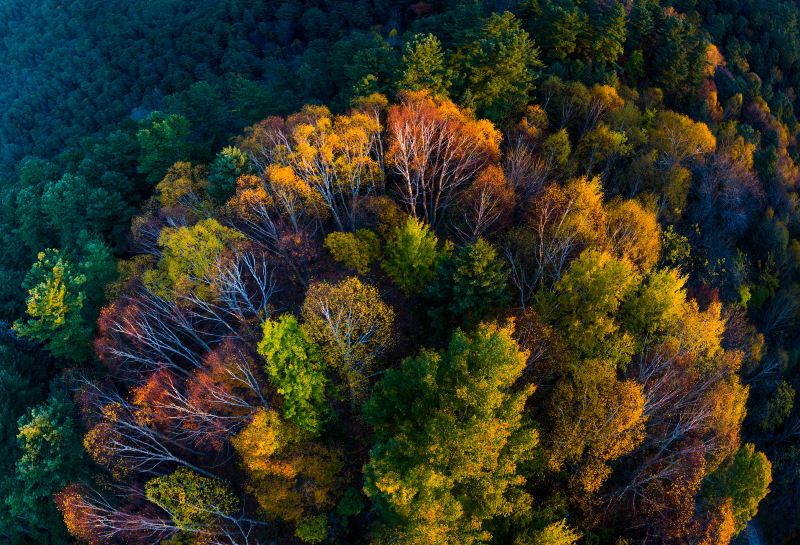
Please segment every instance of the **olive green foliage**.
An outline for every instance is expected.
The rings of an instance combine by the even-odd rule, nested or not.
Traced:
[[[214,219],[205,219],[191,227],[167,228],[162,230],[159,238],[162,254],[158,268],[147,273],[144,278],[145,283],[154,293],[169,299],[192,295],[206,300],[213,299],[219,288],[217,284],[218,267],[224,254],[233,250],[237,242],[243,239],[243,235],[235,230],[224,226]]]
[[[359,229],[355,233],[345,232],[334,232],[327,235],[324,244],[335,260],[350,269],[354,270],[363,275],[369,271],[370,265],[380,257],[381,250],[378,236],[372,231],[368,229]]]
[[[295,530],[295,534],[298,538],[307,543],[320,543],[327,537],[328,531],[328,525],[327,518],[323,515],[316,515],[318,516],[309,517],[300,521]]]
[[[144,487],[148,499],[168,512],[177,527],[184,530],[197,530],[212,522],[220,515],[225,515],[234,511],[237,507],[238,501],[229,488],[223,481],[204,476],[184,467],[180,467],[170,474],[148,480]]]

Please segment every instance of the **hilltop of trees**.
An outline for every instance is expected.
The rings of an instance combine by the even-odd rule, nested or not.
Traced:
[[[15,543],[257,544],[298,543],[728,544],[755,516],[770,544],[796,540],[800,413],[795,405],[800,317],[800,246],[795,95],[798,8],[787,2],[708,2],[540,0],[504,3],[312,2],[105,3],[94,7],[78,1],[3,5],[5,110],[0,135],[8,177],[2,182],[0,284],[0,467],[0,540]]]

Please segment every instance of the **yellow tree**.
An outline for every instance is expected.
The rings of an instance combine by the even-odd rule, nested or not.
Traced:
[[[391,307],[382,301],[376,288],[362,282],[356,277],[350,277],[336,284],[321,282],[313,284],[308,289],[302,309],[305,329],[310,339],[322,347],[325,360],[345,381],[353,402],[362,397],[379,356],[390,345],[394,312]]]
[[[305,541],[315,543],[323,540],[328,531],[325,525],[319,528],[317,515],[333,505],[336,477],[342,467],[341,456],[334,451],[308,441],[308,436],[301,428],[281,419],[274,410],[258,409],[248,426],[232,439],[232,444],[248,477],[246,488],[256,500],[269,520],[281,519],[295,524],[295,533]]]
[[[214,219],[206,219],[190,227],[164,228],[159,238],[162,254],[157,268],[146,272],[144,276],[145,284],[155,293],[170,300],[192,294],[202,300],[210,300],[216,296],[219,288],[217,278],[224,255],[235,247],[244,237],[239,231],[222,225]]]
[[[248,135],[240,144],[250,155],[256,166],[264,170],[269,178],[276,175],[274,168],[285,169],[277,172],[283,182],[292,179],[293,186],[299,181],[307,188],[314,191],[322,204],[328,211],[338,230],[354,230],[356,223],[359,201],[365,196],[379,192],[383,186],[382,151],[380,138],[381,128],[378,117],[366,111],[355,110],[347,115],[333,116],[326,107],[309,105],[287,119],[271,118],[251,128]]]

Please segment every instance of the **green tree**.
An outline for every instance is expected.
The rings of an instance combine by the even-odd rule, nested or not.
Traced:
[[[435,279],[424,289],[423,298],[427,304],[431,325],[446,330],[457,322],[467,327],[473,327],[496,310],[509,303],[509,295],[507,290],[508,272],[505,261],[500,258],[492,245],[481,238],[474,243],[460,248],[451,256],[446,257],[440,261]]]
[[[706,487],[706,496],[718,500],[728,498],[732,499],[733,515],[736,534],[740,533],[745,527],[748,521],[756,515],[760,501],[767,495],[772,478],[772,467],[770,462],[764,454],[756,451],[753,444],[747,443],[740,448],[730,461],[719,468],[707,478]]]
[[[398,89],[415,90],[413,91],[428,90],[432,96],[440,96],[447,97],[449,89],[452,83],[450,74],[445,64],[445,60],[440,41],[437,37],[431,34],[416,34],[405,45],[402,60],[402,73],[397,84]]]
[[[140,153],[137,168],[139,172],[143,174],[150,183],[154,183],[162,178],[170,166],[179,161],[188,161],[190,153],[190,148],[188,140],[190,133],[189,121],[185,117],[175,114],[167,115],[160,112],[153,112],[145,120],[142,127],[137,133],[137,140],[140,147]]]
[[[46,185],[41,198],[41,211],[48,226],[58,235],[63,247],[74,244],[74,240],[83,229],[98,233],[109,233],[117,222],[125,222],[130,212],[121,195],[115,191],[110,191],[102,187],[94,187],[82,176],[66,174],[59,179]]]
[[[462,80],[459,85],[463,103],[468,106],[475,108],[479,115],[495,121],[502,121],[519,115],[528,103],[533,90],[537,71],[542,65],[539,59],[539,52],[518,19],[510,11],[502,14],[493,14],[485,23],[480,34],[454,57],[457,64],[456,72],[462,75]]]
[[[588,249],[571,264],[570,268],[557,284],[555,292],[556,324],[573,353],[580,359],[600,358],[621,366],[627,364],[633,353],[634,339],[623,327],[618,315],[623,302],[639,285],[640,277],[628,259],[617,259],[606,253]]]
[[[44,403],[29,410],[28,414],[20,418],[17,439],[20,451],[7,491],[5,504],[11,519],[23,527],[26,533],[41,542],[48,542],[47,535],[55,543],[66,541],[66,534],[60,515],[52,501],[51,497],[68,483],[80,476],[84,463],[81,437],[73,417],[74,407],[65,395],[60,392]]]
[[[399,539],[408,544],[484,543],[491,539],[492,519],[522,515],[530,509],[531,499],[523,489],[524,479],[519,472],[519,464],[532,460],[538,441],[537,433],[523,418],[524,405],[534,389],[532,385],[513,388],[525,367],[527,357],[512,338],[513,328],[484,323],[472,336],[457,330],[444,354],[426,350],[416,357],[406,359],[398,369],[389,370],[376,386],[374,395],[365,406],[366,419],[374,426],[376,440],[365,468],[365,492],[373,501],[389,539]]]
[[[439,260],[448,252],[438,248],[438,238],[425,223],[413,217],[408,217],[404,223],[395,228],[386,243],[382,265],[383,269],[389,276],[403,291],[407,295],[413,295],[419,293],[434,277]]]
[[[263,323],[263,336],[258,345],[258,351],[266,361],[265,369],[270,380],[282,397],[281,411],[284,417],[314,435],[320,431],[327,409],[325,394],[326,379],[322,367],[322,356],[320,348],[310,340],[295,318],[290,314],[284,314],[276,320],[268,319]]]
[[[233,146],[229,146],[220,151],[211,165],[208,180],[208,195],[218,204],[222,204],[235,194],[237,178],[242,174],[247,163],[247,156],[238,148]]]
[[[86,301],[85,286],[88,277],[56,250],[49,249],[38,254],[38,259],[26,277],[23,287],[28,290],[27,309],[27,319],[15,322],[14,329],[22,336],[41,342],[54,356],[74,361],[82,361],[91,354],[90,345],[92,326],[84,317],[83,310]]]

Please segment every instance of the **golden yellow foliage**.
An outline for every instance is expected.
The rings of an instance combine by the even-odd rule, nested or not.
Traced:
[[[288,521],[298,521],[312,512],[331,507],[334,491],[334,481],[342,466],[340,455],[334,451],[307,441],[308,437],[301,429],[281,419],[275,411],[260,409],[253,415],[251,423],[232,439],[232,443],[248,476],[247,490],[257,501],[270,520],[278,518]]]

